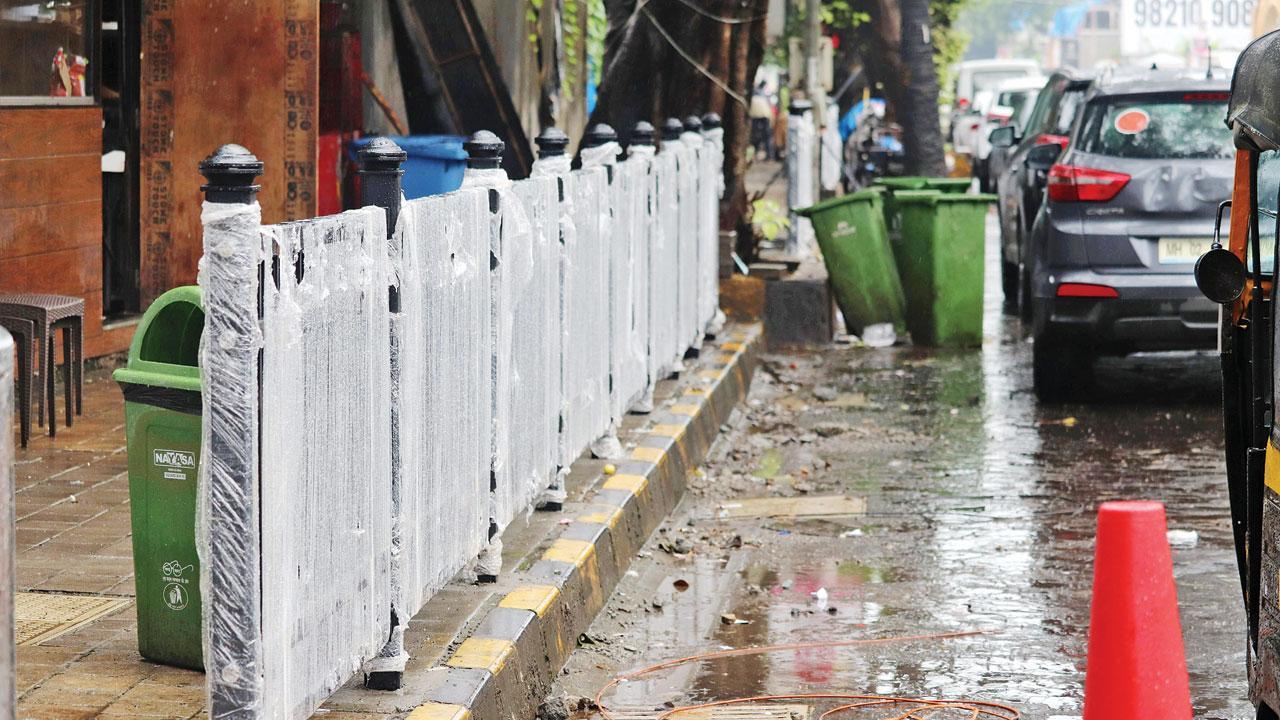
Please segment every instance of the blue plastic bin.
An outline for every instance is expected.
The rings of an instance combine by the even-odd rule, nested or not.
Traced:
[[[436,135],[390,137],[408,154],[404,164],[403,189],[406,198],[411,199],[455,191],[461,186],[466,166],[467,155],[463,148],[464,138],[460,136]],[[353,162],[357,156],[358,151],[374,138],[367,137],[353,140],[350,145],[350,151]]]

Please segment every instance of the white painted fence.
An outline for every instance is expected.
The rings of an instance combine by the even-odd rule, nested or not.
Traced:
[[[616,429],[627,411],[646,409],[655,382],[669,374],[717,323],[718,213],[723,155],[718,129],[668,142],[660,153],[640,144],[622,162],[612,141],[583,151],[583,168],[571,171],[565,157],[541,160],[530,179],[512,182],[498,169],[472,169],[458,192],[403,202],[390,234],[385,210],[373,207],[297,223],[262,227],[258,205],[213,192],[205,206],[202,275],[207,319],[203,346],[205,443],[198,528],[205,602],[205,650],[211,718],[306,718],[356,671],[396,675],[404,669],[403,628],[439,589],[469,567],[482,577],[499,572],[501,530],[555,492],[564,471],[582,452],[617,453]],[[255,160],[241,148],[204,169],[215,185],[218,167],[231,167],[246,198]]]

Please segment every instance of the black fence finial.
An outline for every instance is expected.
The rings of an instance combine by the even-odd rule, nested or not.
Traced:
[[[385,137],[379,137],[372,140],[358,152],[361,205],[382,207],[385,211],[388,237],[395,231],[402,200],[402,164],[407,158],[407,153],[392,140]]]
[[[260,160],[244,147],[234,144],[227,144],[219,147],[199,164],[199,170],[208,182],[201,187],[208,202],[227,204],[251,204],[261,187],[254,181],[263,173],[264,165]]]
[[[537,145],[540,159],[561,156],[565,155],[569,140],[568,136],[557,127],[551,126],[544,129],[535,139],[535,144]]]
[[[506,146],[496,134],[486,130],[482,130],[472,135],[468,141],[464,143],[464,148],[468,155],[468,168],[477,170],[484,169],[497,169],[501,167],[503,152]]]

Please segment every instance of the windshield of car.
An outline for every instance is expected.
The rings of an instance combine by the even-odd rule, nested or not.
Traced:
[[[1078,113],[1084,101],[1085,95],[1085,87],[1068,89],[1064,92],[1056,108],[1054,108],[1049,127],[1044,130],[1045,133],[1062,136],[1069,135]]]
[[[1138,159],[1220,159],[1234,157],[1232,136],[1221,120],[1226,116],[1227,93],[1207,92],[1105,98],[1090,104],[1080,133],[1080,149],[1086,152],[1114,157]]]
[[[1011,112],[1011,121],[1015,124],[1020,126],[1033,105],[1038,91],[1034,90],[1017,90],[1001,92],[997,100],[997,105],[1009,108]]]
[[[972,76],[972,86],[974,93],[984,90],[992,90],[1003,81],[1027,76],[1029,72],[1025,69],[1003,69],[999,70],[993,70],[975,71]]]

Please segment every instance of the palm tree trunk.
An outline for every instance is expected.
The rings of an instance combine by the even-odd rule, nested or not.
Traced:
[[[903,127],[907,168],[909,173],[928,176],[942,176],[946,174],[945,153],[939,115],[939,83],[934,57],[934,48],[931,37],[928,0],[900,0],[902,26],[901,51],[905,75],[903,102],[898,113],[898,121]]]

